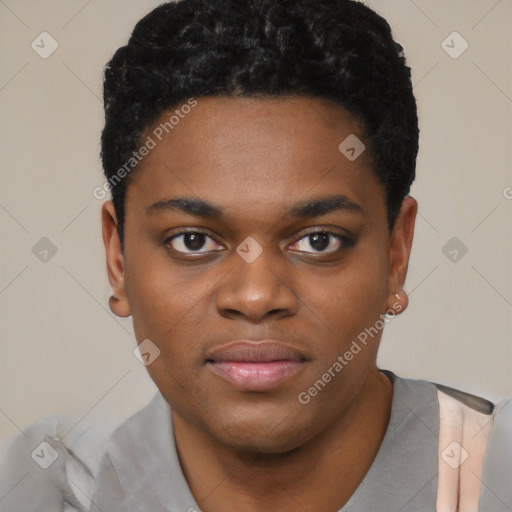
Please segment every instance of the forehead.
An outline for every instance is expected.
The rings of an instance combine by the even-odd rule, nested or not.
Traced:
[[[342,195],[356,203],[366,203],[370,207],[384,205],[384,191],[374,173],[369,152],[365,150],[354,160],[349,158],[339,149],[344,140],[355,141],[363,141],[362,125],[340,106],[326,100],[291,96],[276,99],[238,98],[198,98],[195,107],[181,110],[179,106],[163,113],[142,137],[143,142],[151,137],[155,145],[142,160],[131,178],[126,200],[126,209],[137,208],[140,212],[151,204],[176,196],[209,199],[212,203],[225,206],[226,213],[241,208],[247,210],[250,203],[254,214],[266,212],[312,197]]]

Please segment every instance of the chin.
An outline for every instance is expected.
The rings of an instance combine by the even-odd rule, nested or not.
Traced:
[[[261,436],[259,437],[237,439],[230,438],[226,440],[230,449],[247,456],[278,455],[283,455],[291,452],[298,448],[301,444],[300,441],[295,442],[291,442],[290,439],[281,439],[277,438],[273,439],[269,439],[268,437]]]
[[[292,451],[309,440],[307,425],[301,425],[292,414],[281,419],[275,417],[269,422],[268,417],[260,420],[256,419],[239,421],[234,420],[229,423],[225,421],[216,425],[215,432],[217,439],[230,448],[248,454],[283,454]]]

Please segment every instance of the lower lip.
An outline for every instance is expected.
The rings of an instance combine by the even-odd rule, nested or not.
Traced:
[[[304,362],[284,360],[285,361],[259,362],[247,362],[231,361],[209,362],[207,364],[214,372],[238,388],[249,391],[262,391],[272,389],[276,387],[291,376],[299,372]]]

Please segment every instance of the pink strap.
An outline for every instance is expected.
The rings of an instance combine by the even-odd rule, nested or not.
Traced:
[[[488,441],[493,425],[493,416],[476,411],[461,402],[438,389],[437,393],[440,407],[439,458],[439,474],[437,503],[436,512],[478,512],[483,465]]]

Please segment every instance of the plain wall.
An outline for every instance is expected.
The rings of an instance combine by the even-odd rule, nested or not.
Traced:
[[[125,43],[137,19],[159,4],[148,0],[109,0],[100,2],[12,0],[0,3],[0,36],[3,48],[0,81],[2,187],[0,197],[1,263],[0,286],[0,445],[16,431],[39,418],[64,414],[69,428],[99,423],[112,426],[145,404],[157,389],[132,352],[136,345],[130,319],[117,319],[108,308],[109,287],[106,275],[100,227],[100,201],[93,196],[93,189],[104,184],[99,157],[99,138],[103,123],[102,96],[102,68],[117,48]],[[412,71],[421,131],[416,181],[411,192],[420,204],[406,290],[411,295],[408,311],[391,321],[384,331],[378,365],[402,376],[432,380],[496,400],[512,393],[512,174],[511,170],[512,50],[512,2],[492,0],[373,0],[366,2],[389,21],[396,40],[402,44]],[[60,47],[44,60],[30,46],[43,30],[49,32]],[[469,48],[455,60],[440,45],[455,30],[469,43]],[[40,261],[32,251],[43,236],[49,239],[58,251],[46,262]],[[455,236],[459,261],[451,261],[442,249]],[[460,258],[462,244],[468,252]]]

